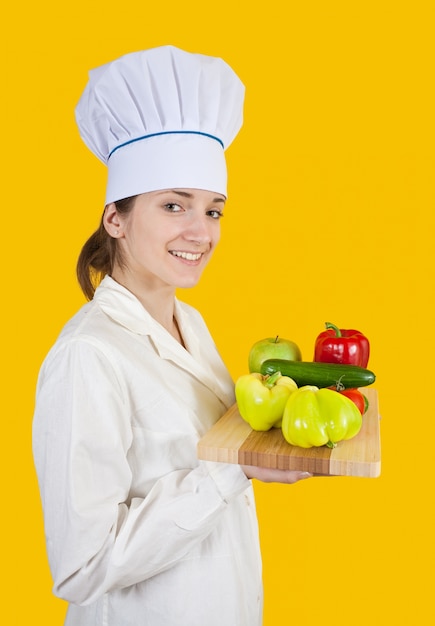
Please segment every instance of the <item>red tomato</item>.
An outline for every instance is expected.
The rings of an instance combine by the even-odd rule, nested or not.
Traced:
[[[354,402],[357,407],[362,415],[365,413],[368,407],[368,403],[367,399],[362,392],[357,389],[345,389],[338,392],[347,397]]]

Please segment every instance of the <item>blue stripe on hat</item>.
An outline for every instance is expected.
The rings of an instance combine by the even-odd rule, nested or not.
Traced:
[[[213,135],[206,133],[198,131],[188,131],[180,130],[178,131],[164,131],[147,135],[132,139],[117,146],[110,152],[108,156],[108,161],[113,153],[121,148],[133,143],[146,139],[154,137],[163,135],[176,134],[192,134],[204,136],[214,140],[218,142],[224,150],[224,145],[222,141],[217,137]]]

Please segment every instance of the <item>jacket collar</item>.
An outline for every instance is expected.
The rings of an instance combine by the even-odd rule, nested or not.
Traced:
[[[148,312],[133,294],[110,277],[106,276],[95,291],[94,300],[104,313],[114,321],[137,335],[148,336],[156,351],[160,357],[173,362],[190,373],[213,391],[228,408],[233,402],[233,388],[228,389],[228,375],[221,362],[215,363],[216,367],[210,367],[210,360],[205,358],[201,348],[201,342],[191,322],[186,308],[175,297],[175,314],[186,348],[177,342]]]

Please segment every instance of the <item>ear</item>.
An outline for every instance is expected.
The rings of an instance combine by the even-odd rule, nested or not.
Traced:
[[[114,238],[120,238],[122,235],[122,227],[120,217],[116,209],[115,203],[109,203],[105,208],[103,216],[103,223],[106,230],[109,235]]]

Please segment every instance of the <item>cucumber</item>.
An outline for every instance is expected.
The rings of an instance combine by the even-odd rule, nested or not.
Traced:
[[[317,362],[294,361],[283,359],[269,359],[264,361],[261,367],[261,374],[266,375],[270,375],[278,371],[284,376],[287,376],[293,379],[299,387],[306,385],[312,385],[320,388],[333,387],[339,389],[365,387],[373,383],[376,378],[374,373],[368,369],[353,365]]]

